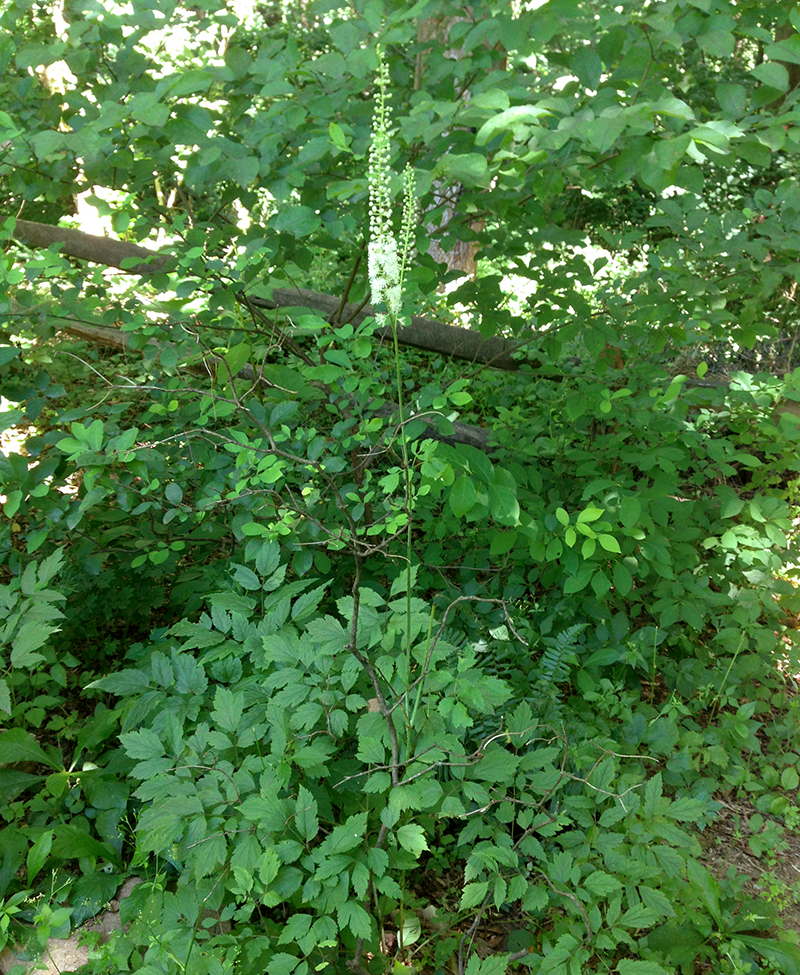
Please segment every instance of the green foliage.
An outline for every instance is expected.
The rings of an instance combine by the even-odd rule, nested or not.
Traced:
[[[58,628],[57,621],[64,615],[56,605],[65,598],[60,592],[46,588],[61,566],[63,553],[58,550],[41,564],[29,563],[23,574],[7,586],[0,587],[0,610],[5,620],[0,636],[0,645],[4,649],[1,659],[4,676],[0,677],[0,710],[13,718],[38,727],[44,718],[46,707],[59,702],[46,698],[27,699],[36,686],[35,674],[42,669],[41,665],[47,663],[51,665],[45,680],[66,687],[66,670],[45,648]]]
[[[429,635],[429,609],[414,597],[409,617],[405,598],[387,601],[369,589],[362,589],[356,629],[352,627],[353,599],[343,596],[326,616],[316,611],[325,587],[310,588],[292,600],[288,588],[273,589],[276,543],[250,544],[250,562],[267,566],[256,591],[215,595],[198,623],[176,623],[167,640],[145,652],[138,666],[101,679],[95,686],[123,697],[123,740],[141,803],[135,859],[163,864],[153,881],[142,885],[129,909],[135,926],[105,949],[105,957],[118,959],[143,948],[148,971],[225,971],[234,951],[240,971],[306,971],[312,963],[337,965],[336,954],[362,942],[365,951],[377,952],[385,921],[413,904],[411,877],[429,851],[448,837],[449,857],[465,864],[458,912],[516,907],[520,932],[554,909],[565,917],[541,942],[544,955],[574,952],[587,961],[596,950],[636,946],[632,933],[675,916],[671,901],[684,895],[685,872],[696,868],[697,843],[680,824],[703,818],[708,804],[697,799],[669,800],[663,796],[660,773],[640,791],[619,757],[606,753],[577,775],[564,773],[565,747],[584,765],[593,745],[563,742],[558,732],[535,719],[527,702],[514,706],[475,751],[469,743],[473,722],[494,713],[511,695],[507,683],[480,672],[475,654]],[[203,924],[203,911],[233,927],[222,935]],[[590,943],[581,948],[571,932],[576,919],[586,926]],[[434,952],[440,965],[453,949],[447,938]],[[703,906],[705,891],[699,882],[691,911]],[[258,590],[271,593],[259,606]],[[410,639],[412,670],[404,647]]]
[[[0,936],[37,945],[100,911],[128,873],[143,879],[122,908],[129,929],[92,953],[93,971],[297,974],[410,967],[493,975],[519,963],[538,973],[798,972],[798,953],[771,907],[705,867],[698,836],[712,827],[722,792],[750,802],[748,846],[760,856],[799,827],[797,709],[774,671],[778,650],[795,672],[795,644],[778,642],[785,614],[800,607],[787,581],[797,463],[798,423],[772,416],[778,401],[797,399],[796,377],[734,373],[726,389],[695,388],[710,363],[795,342],[797,258],[797,15],[778,4],[603,4],[555,0],[531,10],[512,4],[303,3],[231,8],[220,2],[69,6],[65,18],[13,0],[0,11],[0,240],[0,432],[25,442],[1,451],[0,616],[1,771]],[[510,370],[405,349],[409,313],[456,314],[477,334],[520,341]],[[324,287],[339,309],[269,307],[276,288]],[[368,240],[370,176],[384,244],[400,229],[401,284],[388,274],[396,255]],[[508,944],[481,959],[472,939],[488,915],[505,918]],[[391,329],[346,311],[368,297],[370,270],[377,298],[390,298]],[[20,221],[78,224],[77,235],[53,245]],[[475,276],[436,263],[455,246],[479,254]],[[90,354],[66,332],[115,342],[126,356]],[[453,438],[459,420],[482,428],[486,450]],[[423,879],[439,872],[449,892],[434,906]],[[380,48],[380,139],[370,158]],[[146,252],[114,248],[139,241],[163,248],[145,267]]]
[[[67,937],[71,927],[96,914],[115,892],[122,867],[123,835],[119,826],[127,815],[129,789],[117,773],[107,774],[95,761],[108,760],[107,739],[116,731],[120,718],[100,703],[91,717],[73,712],[69,705],[75,694],[65,666],[75,667],[77,659],[56,653],[51,642],[62,614],[57,606],[66,597],[52,586],[62,568],[63,554],[59,549],[41,563],[29,562],[21,576],[0,589],[0,598],[7,616],[1,640],[9,651],[4,660],[3,707],[12,723],[0,736],[0,790],[4,798],[0,852],[0,944],[24,943],[28,952],[41,953],[50,937]],[[72,861],[80,863],[81,875],[76,876],[65,866]],[[65,762],[65,751],[72,753],[72,762]]]

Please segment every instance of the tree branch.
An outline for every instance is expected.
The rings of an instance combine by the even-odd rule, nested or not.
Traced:
[[[156,253],[138,245],[52,225],[18,219],[12,236],[34,248],[46,248],[58,243],[64,255],[119,269],[129,274],[144,275],[168,272],[177,268],[177,259],[170,255]],[[484,340],[478,332],[450,325],[420,316],[412,316],[410,325],[398,328],[398,340],[400,344],[426,350],[464,361],[489,365],[507,371],[516,371],[521,363],[512,358],[512,353],[525,345],[524,341],[518,344],[496,337]],[[357,324],[375,313],[372,308],[342,303],[341,298],[304,289],[274,288],[270,299],[247,295],[247,300],[252,306],[271,309],[290,307],[308,309],[330,319]],[[375,330],[375,335],[386,340],[393,338],[389,327]]]
[[[397,337],[400,344],[439,353],[456,359],[485,364],[507,371],[516,371],[521,364],[510,356],[520,346],[496,336],[486,340],[476,331],[458,327],[420,316],[412,316],[410,325],[397,328]],[[331,320],[340,310],[340,301],[337,297],[304,289],[274,288],[270,299],[249,296],[250,303],[258,307],[273,309],[295,308],[312,310]],[[345,305],[338,317],[340,321],[358,324],[366,318],[375,315],[372,306]],[[376,329],[373,334],[388,341],[393,339],[391,327]]]
[[[459,444],[467,444],[485,452],[491,452],[493,448],[490,444],[491,431],[484,428],[453,421],[453,433],[449,435],[440,434],[434,425],[427,424],[418,439],[430,439],[454,445]],[[127,351],[131,335],[116,328],[97,326],[67,320],[62,329],[70,334],[96,344]],[[197,346],[198,360],[182,364],[182,368],[192,372],[204,375],[213,375],[223,362],[222,358],[205,353]],[[399,406],[391,402],[384,402],[383,405],[374,409],[374,415],[400,421]],[[259,379],[251,364],[245,364],[235,377],[252,383]],[[160,346],[156,339],[151,339],[146,345],[153,346]],[[427,414],[423,414],[418,418],[425,420]]]
[[[141,275],[167,272],[175,267],[176,261],[174,257],[158,254],[138,245],[106,237],[102,237],[67,228],[25,220],[18,219],[11,235],[34,248],[47,248],[54,244],[60,244],[62,254],[119,269],[128,273]],[[123,268],[123,262],[133,260],[139,262]]]

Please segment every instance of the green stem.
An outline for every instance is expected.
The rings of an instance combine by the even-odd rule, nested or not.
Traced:
[[[719,707],[722,698],[722,694],[727,683],[731,671],[735,663],[739,653],[743,645],[745,637],[745,633],[743,632],[738,646],[731,660],[722,680],[713,706],[711,712],[711,718],[713,719]]]
[[[419,706],[424,682],[421,679],[418,684],[416,697],[409,722],[409,727],[413,728],[416,716]],[[426,656],[431,644],[432,623],[433,625],[435,607],[432,604],[429,623],[429,627],[426,642]]]
[[[411,680],[411,599],[412,553],[411,482],[408,458],[408,447],[406,435],[406,423],[400,366],[399,346],[397,332],[397,322],[394,316],[390,317],[393,337],[397,394],[400,413],[400,440],[404,474],[404,490],[407,519],[406,534],[406,612],[407,616],[406,630],[407,681]],[[407,727],[407,754],[410,754],[410,736],[413,720],[413,716]]]

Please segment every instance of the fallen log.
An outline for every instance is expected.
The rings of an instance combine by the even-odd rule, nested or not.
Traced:
[[[172,255],[154,252],[139,245],[47,224],[18,219],[11,235],[34,248],[45,248],[58,244],[65,255],[118,269],[130,274],[149,275],[174,271],[177,267],[177,259]],[[515,371],[521,363],[513,358],[513,353],[527,343],[515,343],[496,337],[485,339],[476,331],[455,326],[421,316],[412,316],[410,324],[398,328],[398,343],[422,349],[460,360],[488,365],[502,370]],[[243,300],[256,307],[272,309],[292,307],[311,310],[325,317],[358,323],[375,313],[371,306],[341,305],[340,298],[304,289],[273,288],[271,297],[242,296]],[[392,331],[389,327],[376,330],[374,334],[386,340],[392,339]]]
[[[684,384],[687,389],[699,389],[708,390],[711,395],[719,393],[727,396],[733,388],[731,380],[721,378],[707,379],[698,379],[691,377]],[[777,424],[783,415],[792,416],[800,420],[800,402],[785,398],[781,398],[776,402],[772,415]],[[772,379],[785,381],[787,377],[793,375],[792,370],[772,373],[761,373]],[[717,410],[710,398],[708,403],[702,405],[713,410]],[[697,404],[694,409],[701,408]]]
[[[415,439],[429,439],[453,445],[465,444],[490,453],[494,448],[490,441],[490,430],[452,420],[453,434],[441,434],[432,423],[426,422],[425,428]],[[128,352],[131,334],[118,329],[75,322],[67,322],[63,327],[63,331],[93,343]],[[224,360],[196,346],[194,350],[195,359],[186,361],[181,367],[192,373],[208,376],[213,375],[220,369],[224,375]],[[381,406],[376,406],[373,414],[399,424],[401,417],[399,404],[385,401]],[[251,364],[245,364],[234,377],[252,383],[261,381]],[[414,413],[413,409],[405,418],[427,421],[428,413]],[[156,339],[150,339],[146,346],[159,348],[163,347]]]
[[[518,370],[521,362],[512,358],[512,354],[523,346],[497,337],[485,339],[475,331],[450,325],[421,316],[412,316],[409,325],[397,327],[397,337],[400,344],[441,354],[454,359],[488,365],[506,371]],[[330,320],[334,318],[356,325],[375,314],[372,306],[344,305],[334,296],[303,289],[273,288],[271,299],[247,296],[247,301],[256,307],[274,309],[298,308],[311,310]],[[372,334],[386,341],[393,341],[392,327],[386,326],[374,330]]]
[[[174,257],[156,253],[138,245],[110,238],[85,233],[81,231],[17,218],[12,236],[34,248],[43,249],[59,243],[61,253],[68,256],[119,269],[131,274],[143,275],[167,272],[174,269],[177,263]]]

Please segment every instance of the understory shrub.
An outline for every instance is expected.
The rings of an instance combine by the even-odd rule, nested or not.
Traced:
[[[119,696],[124,747],[137,804],[134,864],[146,879],[122,908],[131,928],[96,953],[93,971],[129,966],[148,973],[299,973],[343,970],[348,959],[361,971],[394,943],[404,958],[439,968],[471,955],[470,934],[488,911],[507,919],[507,950],[467,969],[499,973],[514,958],[540,972],[576,972],[599,953],[649,960],[650,967],[620,967],[618,971],[662,973],[713,955],[712,941],[774,925],[745,897],[736,902],[699,862],[700,847],[692,830],[713,816],[715,805],[709,796],[667,798],[655,758],[623,752],[646,739],[655,746],[664,715],[630,694],[619,719],[555,722],[534,700],[516,700],[513,684],[480,666],[486,652],[396,581],[386,598],[365,585],[331,603],[318,578],[286,584],[278,543],[254,540],[234,571],[240,590],[213,594],[199,620],[178,622],[156,642],[131,654],[131,666],[92,685]],[[575,659],[576,628],[548,643],[532,691],[561,705],[559,689]],[[435,908],[435,935],[423,932],[427,892],[419,883],[420,866],[445,870],[453,889]],[[747,935],[738,948],[796,960],[790,945]],[[614,665],[611,660],[581,670],[587,705]]]

